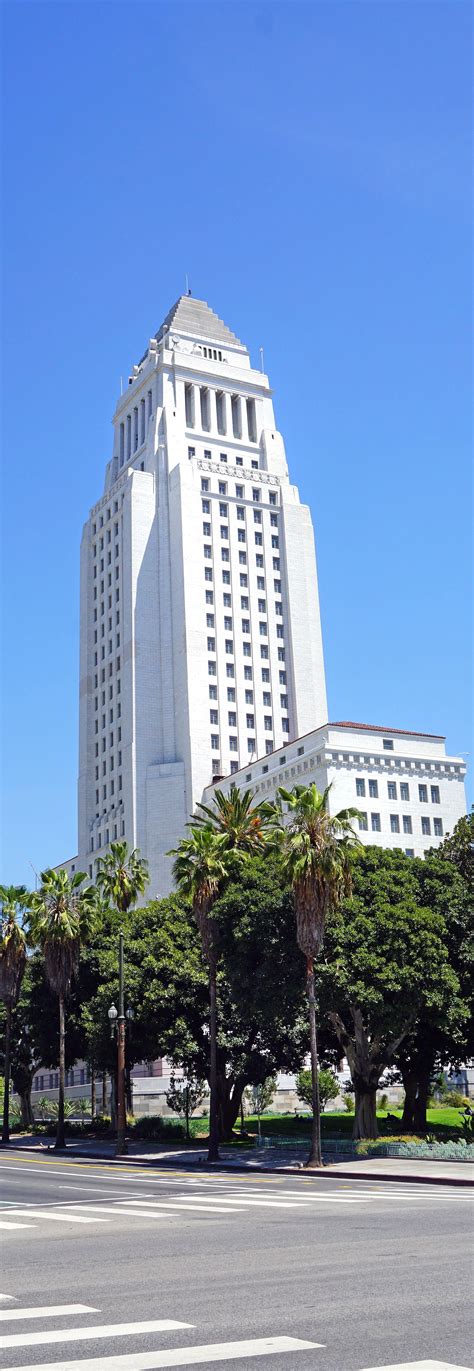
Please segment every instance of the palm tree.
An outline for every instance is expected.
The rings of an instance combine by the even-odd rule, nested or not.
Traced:
[[[182,894],[190,898],[194,917],[200,934],[204,959],[207,963],[209,979],[210,1025],[210,1116],[208,1162],[219,1161],[218,1138],[217,1083],[217,969],[218,955],[215,923],[212,918],[212,909],[228,876],[228,859],[225,846],[225,837],[208,824],[200,827],[191,823],[190,836],[181,839],[177,848],[167,855],[174,856],[173,871],[174,878]]]
[[[282,853],[283,870],[292,887],[296,919],[298,946],[306,958],[312,1087],[312,1138],[308,1165],[322,1166],[318,1074],[318,1060],[314,974],[314,960],[320,953],[324,939],[326,918],[338,911],[343,899],[351,893],[350,849],[359,842],[351,826],[351,819],[358,817],[358,810],[348,808],[331,817],[328,806],[329,786],[321,794],[314,783],[307,786],[296,786],[291,792],[279,787],[280,808],[279,831]],[[287,806],[288,822],[284,819],[282,801]]]
[[[110,849],[104,858],[99,859],[96,884],[103,898],[115,907],[119,913],[125,914],[136,901],[138,895],[143,894],[149,879],[147,862],[140,855],[137,849],[129,852],[127,842],[116,841],[110,845]]]
[[[192,827],[209,827],[225,839],[224,846],[227,851],[236,849],[252,854],[263,850],[267,836],[268,825],[274,814],[274,807],[266,802],[252,805],[253,795],[251,790],[242,791],[232,782],[228,795],[218,789],[214,793],[214,803],[211,807],[198,802],[198,813],[193,816]]]
[[[76,872],[70,880],[65,870],[46,869],[40,876],[40,888],[30,896],[29,915],[31,936],[43,954],[47,978],[51,989],[58,997],[59,1005],[59,1094],[57,1128],[55,1148],[65,1148],[64,1116],[65,1066],[65,1001],[70,990],[72,980],[78,969],[81,944],[89,933],[92,925],[94,909],[94,891],[92,886],[79,890],[86,878],[84,873]]]
[[[10,1063],[12,1014],[18,1000],[26,964],[26,937],[20,920],[27,906],[28,894],[25,886],[7,886],[1,885],[0,890],[1,916],[0,951],[0,998],[5,1005],[4,1087],[2,1142],[8,1143],[10,1139],[9,1122],[10,1088]]]

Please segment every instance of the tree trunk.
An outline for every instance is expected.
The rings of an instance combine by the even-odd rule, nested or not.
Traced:
[[[214,1162],[219,1160],[218,1136],[218,1110],[217,1087],[217,1001],[216,968],[214,958],[212,958],[209,967],[210,1026],[210,1109],[209,1132],[208,1162]]]
[[[31,1127],[34,1123],[34,1118],[31,1100],[31,1086],[22,1088],[24,1089],[18,1092],[19,1095],[22,1123],[25,1128]]]
[[[190,1128],[189,1121],[190,1117],[189,1094],[189,1087],[190,1086],[186,1085],[185,1090],[185,1115],[186,1137],[187,1141],[191,1140],[190,1139]]]
[[[355,1120],[353,1134],[354,1140],[361,1139],[376,1139],[378,1135],[376,1109],[376,1088],[355,1086]]]
[[[416,1098],[414,1112],[414,1128],[415,1132],[426,1133],[427,1125],[426,1113],[428,1103],[431,1071],[428,1069],[419,1072]]]
[[[127,1064],[125,1072],[125,1083],[126,1109],[128,1114],[133,1115],[133,1094],[131,1074],[131,1067]]]
[[[91,1118],[94,1119],[96,1112],[96,1078],[95,1069],[91,1066]]]
[[[246,1082],[245,1077],[226,1077],[224,1068],[218,1072],[217,1082],[218,1100],[218,1118],[219,1140],[224,1141],[230,1140],[241,1108],[242,1097]]]
[[[111,1077],[110,1105],[111,1127],[111,1132],[115,1134],[117,1125],[117,1100],[116,1077],[116,1073],[112,1070]]]
[[[415,1122],[415,1108],[417,1089],[417,1079],[415,1071],[409,1070],[407,1071],[402,1071],[402,1078],[405,1091],[405,1098],[401,1126],[404,1131],[413,1131]]]
[[[101,1111],[103,1115],[107,1115],[107,1077],[105,1069],[102,1075],[102,1096]]]
[[[55,1149],[64,1149],[66,1145],[65,1140],[64,1117],[65,1079],[65,1011],[64,998],[61,994],[59,997],[59,1085],[58,1116]]]
[[[5,1003],[5,1028],[4,1051],[4,1093],[3,1112],[2,1143],[8,1144],[10,1140],[9,1113],[10,1103],[10,1071],[11,1037],[12,1013],[11,1005]]]
[[[314,964],[312,958],[307,958],[307,984],[309,1019],[312,1090],[312,1128],[310,1153],[306,1165],[313,1167],[322,1167],[321,1134],[318,1071],[319,1067],[318,1058],[316,1023],[316,1008],[314,978]]]

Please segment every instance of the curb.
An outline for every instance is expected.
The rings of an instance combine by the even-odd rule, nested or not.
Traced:
[[[132,1163],[146,1168],[152,1166],[160,1168],[187,1169],[191,1168],[212,1174],[218,1171],[251,1174],[290,1175],[294,1178],[314,1176],[324,1179],[342,1179],[380,1181],[408,1184],[447,1185],[461,1187],[473,1187],[474,1180],[467,1177],[454,1177],[394,1174],[389,1172],[373,1172],[348,1169],[333,1171],[331,1162],[325,1163],[322,1169],[316,1168],[281,1166],[272,1167],[259,1164],[251,1167],[247,1164],[229,1161],[223,1158],[220,1163],[210,1164],[205,1161],[188,1161],[180,1159],[164,1158],[151,1159],[128,1153],[121,1157],[112,1157],[108,1154],[101,1154],[79,1150],[68,1146],[64,1151],[58,1149],[56,1156],[63,1158],[69,1156],[119,1166]],[[39,1148],[17,1144],[11,1144],[13,1151],[21,1150],[34,1155],[42,1155],[56,1151],[50,1146]]]

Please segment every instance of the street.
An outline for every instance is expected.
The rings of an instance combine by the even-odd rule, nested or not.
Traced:
[[[472,1366],[472,1340],[470,1335],[472,1192],[452,1187],[295,1176],[257,1175],[162,1168],[11,1152],[0,1155],[2,1263],[0,1313],[4,1368],[25,1371],[34,1366],[79,1371],[151,1371],[155,1368],[235,1361],[237,1371],[253,1371],[262,1355],[270,1371],[366,1371],[381,1367],[430,1367],[432,1362],[457,1368]]]

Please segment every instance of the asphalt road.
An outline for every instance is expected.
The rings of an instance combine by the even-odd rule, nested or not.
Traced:
[[[3,1368],[53,1367],[65,1371],[152,1371],[169,1366],[232,1364],[240,1371],[359,1371],[382,1367],[417,1367],[417,1363],[470,1368],[473,1364],[469,1306],[472,1293],[472,1195],[467,1190],[435,1186],[304,1177],[207,1173],[42,1156],[0,1151],[1,1204],[0,1229],[1,1248],[0,1311]]]

